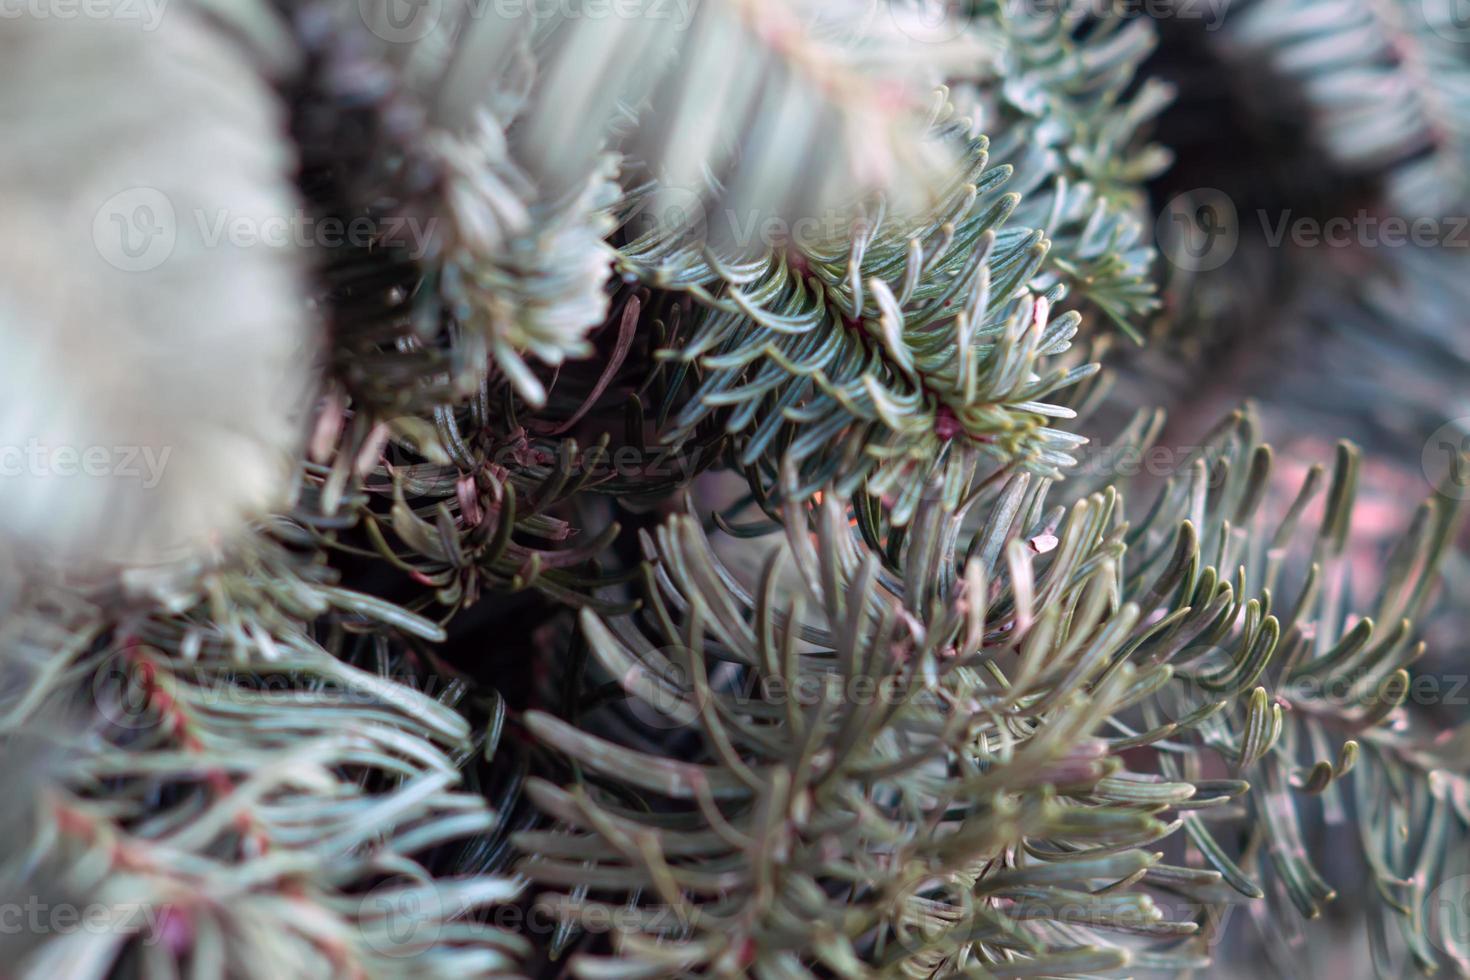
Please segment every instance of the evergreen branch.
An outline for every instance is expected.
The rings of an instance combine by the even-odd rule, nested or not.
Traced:
[[[467,918],[469,910],[514,897],[516,882],[486,875],[436,879],[420,860],[436,844],[490,831],[495,820],[483,797],[456,789],[462,767],[483,747],[454,705],[465,689],[450,685],[438,699],[395,678],[352,667],[303,637],[277,637],[275,660],[240,666],[201,645],[193,662],[180,661],[134,634],[106,632],[93,615],[74,624],[72,650],[50,652],[44,662],[24,655],[35,614],[11,618],[4,730],[11,773],[26,765],[14,739],[29,736],[55,764],[27,778],[33,792],[11,804],[13,833],[7,836],[6,893],[70,895],[108,910],[107,928],[40,936],[12,965],[16,976],[106,977],[130,963],[145,973],[189,971],[203,977],[233,976],[242,962],[271,975],[461,976],[465,971],[510,973],[529,950],[523,938]],[[72,715],[70,707],[80,703],[95,714]]]

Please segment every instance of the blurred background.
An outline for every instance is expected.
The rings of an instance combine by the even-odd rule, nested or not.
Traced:
[[[1272,489],[1286,506],[1310,463],[1329,459],[1336,439],[1348,438],[1363,449],[1349,591],[1364,599],[1381,580],[1386,556],[1423,498],[1436,492],[1465,500],[1465,486],[1450,469],[1470,420],[1470,235],[1465,226],[1470,162],[1470,8],[1436,0],[1373,3],[1247,0],[1153,10],[1160,45],[1142,70],[1173,83],[1177,99],[1160,117],[1155,137],[1175,154],[1172,165],[1148,185],[1156,221],[1165,307],[1150,347],[1119,351],[1121,401],[1147,405],[1168,391],[1171,437],[1186,441],[1244,398],[1255,401],[1279,464]],[[1374,927],[1363,908],[1372,876],[1360,862],[1354,826],[1309,820],[1310,843],[1334,881],[1361,883],[1341,889],[1319,929],[1302,929],[1290,917],[1242,911],[1227,927],[1211,976],[1245,975],[1367,977],[1414,972],[1402,961],[1377,973],[1368,949]],[[1461,534],[1426,629],[1428,652],[1415,671],[1452,686],[1470,664],[1470,541]],[[1447,726],[1470,718],[1464,699],[1447,697],[1424,708]]]

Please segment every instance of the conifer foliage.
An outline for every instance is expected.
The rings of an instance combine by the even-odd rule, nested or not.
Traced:
[[[1467,647],[1447,629],[1466,566],[1458,546],[1470,434],[1429,424],[1420,493],[1390,546],[1356,517],[1371,455],[1345,439],[1314,462],[1273,453],[1259,405],[1235,398],[1210,428],[1205,397],[1273,324],[1312,350],[1322,335],[1417,337],[1438,378],[1470,379],[1453,240],[1342,261],[1253,239],[1244,206],[1288,191],[1225,165],[1197,120],[1222,72],[1257,72],[1284,97],[1228,96],[1249,129],[1298,124],[1322,192],[1350,186],[1379,213],[1450,223],[1466,198],[1470,30],[1434,3],[1272,0],[1150,10],[1071,3],[796,0],[527,4],[464,0],[178,0],[166,8],[116,2],[78,21],[27,14],[0,23],[0,98],[7,205],[0,209],[0,441],[0,767],[0,946],[7,975],[30,978],[179,977],[1055,977],[1328,972],[1310,937],[1346,922],[1378,975],[1470,975],[1470,729],[1453,674]],[[1381,394],[1380,427],[1420,425],[1409,393]],[[161,466],[151,484],[133,475],[125,450]],[[1178,426],[1153,401],[1183,405]]]

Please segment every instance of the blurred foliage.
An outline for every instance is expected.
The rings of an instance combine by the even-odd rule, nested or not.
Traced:
[[[1470,971],[1466,897],[1470,730],[1452,698],[1414,687],[1464,645],[1454,606],[1465,593],[1458,496],[1446,484],[1410,514],[1423,440],[1465,396],[1464,267],[1450,247],[1326,253],[1267,241],[1256,212],[1447,214],[1464,198],[1465,60],[1445,21],[1401,3],[1258,0],[1218,7],[1219,23],[1073,4],[860,4],[706,0],[680,26],[571,8],[502,17],[454,0],[404,11],[343,0],[192,0],[179,10],[248,57],[279,99],[304,211],[374,233],[299,257],[325,354],[293,473],[294,499],[226,549],[83,581],[1,569],[0,730],[11,784],[0,873],[6,894],[112,910],[98,930],[0,936],[16,976],[493,976],[1022,977],[1244,969],[1233,911],[1256,923],[1274,967],[1290,975],[1322,915],[1360,922],[1379,973]],[[1208,270],[1187,263],[1155,221],[1181,195],[1235,211],[1233,257]],[[1396,488],[1403,529],[1360,515],[1383,504],[1374,464],[1412,471]]]

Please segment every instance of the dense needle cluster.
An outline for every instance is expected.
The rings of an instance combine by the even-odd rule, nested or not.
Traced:
[[[68,527],[57,503],[0,568],[0,743],[11,787],[1,808],[0,897],[105,908],[104,929],[0,936],[8,967],[24,977],[463,976],[1052,977],[1207,971],[1253,916],[1282,970],[1304,946],[1300,924],[1346,904],[1382,971],[1470,971],[1470,727],[1411,698],[1461,524],[1454,493],[1431,493],[1364,581],[1353,531],[1363,453],[1344,440],[1326,465],[1275,459],[1251,403],[1201,433],[1167,430],[1163,412],[1112,390],[1107,357],[1146,338],[1193,377],[1208,377],[1242,309],[1255,244],[1219,272],[1164,265],[1153,244],[1171,89],[1152,20],[1073,4],[968,3],[944,16],[901,0],[701,0],[677,26],[651,14],[600,20],[581,8],[502,15],[452,0],[403,12],[371,0],[183,0],[167,14],[220,50],[212,69],[124,21],[46,37],[57,59],[149,59],[208,78],[247,72],[281,119],[261,136],[257,106],[205,85],[133,92],[141,104],[189,104],[266,156],[294,160],[289,184],[241,170],[187,192],[228,209],[291,196],[298,214],[370,233],[272,255],[307,294],[257,300],[316,378],[309,411],[273,405],[300,431],[270,488],[236,486],[226,464],[171,490],[209,501],[207,546],[74,565],[32,553]],[[1273,65],[1334,175],[1371,184],[1382,207],[1422,214],[1463,202],[1470,103],[1439,13],[1422,30],[1405,3],[1350,4],[1356,30],[1391,8],[1389,40],[1323,38],[1323,0],[1260,0],[1205,41],[1220,65]],[[1284,254],[1270,275],[1300,282],[1275,311],[1302,330],[1444,328],[1463,313],[1435,300],[1466,288],[1442,249],[1356,271]],[[177,286],[170,257],[127,288],[78,269],[92,311]],[[160,391],[176,422],[226,458],[235,420],[189,414]],[[192,295],[187,315],[214,324],[264,278]],[[163,170],[124,160],[135,183],[190,172],[187,141]],[[1352,860],[1324,854],[1321,828],[1351,828]],[[1121,358],[1125,388],[1148,390],[1150,361]],[[22,330],[5,282],[0,312],[7,347]],[[1361,71],[1378,83],[1347,101],[1338,80]],[[36,300],[25,330],[67,313]],[[25,100],[0,98],[17,127],[27,125]],[[1118,460],[1166,459],[1142,474]]]

